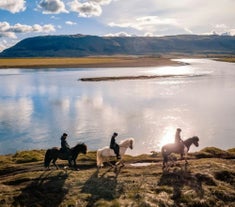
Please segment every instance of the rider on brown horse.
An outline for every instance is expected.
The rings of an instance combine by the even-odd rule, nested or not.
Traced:
[[[68,135],[66,133],[62,133],[64,134],[61,136],[61,152],[66,154],[68,158],[69,163],[71,163],[71,150],[69,145],[66,140],[66,139]]]

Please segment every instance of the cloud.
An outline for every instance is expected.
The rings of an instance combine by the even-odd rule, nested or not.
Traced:
[[[192,0],[170,1],[168,0],[164,1],[160,0],[149,0],[143,1],[138,0],[134,1],[112,1],[112,3],[106,6],[100,19],[103,23],[116,28],[109,28],[117,32],[118,26],[127,32],[131,31],[136,33],[138,35],[143,35],[146,33],[151,33],[155,35],[169,35],[186,33],[187,34],[202,34],[214,30],[217,32],[222,31],[222,27],[227,26],[227,31],[231,30],[234,26],[235,11],[234,13],[235,1],[233,0],[226,0],[226,3],[218,0],[209,0],[205,1],[201,0],[196,1]],[[213,27],[217,24],[217,28]]]
[[[131,35],[125,32],[120,32],[116,33],[109,33],[104,36],[113,37],[130,37]]]
[[[76,25],[78,23],[70,21],[66,21],[65,24],[70,25]]]
[[[35,24],[31,26],[30,25],[20,24],[18,23],[14,25],[11,25],[7,22],[0,22],[0,37],[16,38],[16,34],[19,33],[28,33],[32,32],[43,33],[47,33],[55,31],[55,29],[53,25],[49,24],[43,25]]]
[[[24,0],[1,0],[0,3],[0,9],[6,10],[12,13],[17,13],[25,10],[26,8],[25,3],[27,2]]]
[[[84,17],[100,16],[102,12],[102,10],[100,4],[91,1],[87,2],[81,3],[77,0],[75,0],[67,4],[71,7],[70,8],[71,11],[79,13],[79,16]]]
[[[112,27],[131,28],[139,31],[143,31],[146,33],[153,34],[156,32],[163,32],[175,29],[176,28],[182,32],[185,31],[183,32],[191,33],[191,31],[189,29],[183,28],[177,20],[173,18],[161,18],[157,16],[146,16],[142,17],[139,17],[132,20],[128,20],[124,22],[117,23],[113,22],[108,23],[109,26]]]
[[[76,12],[78,13],[80,17],[87,17],[100,16],[102,13],[102,7],[103,5],[107,5],[111,3],[113,1],[111,0],[88,0],[84,1],[74,0],[68,3],[69,8],[70,6],[70,11]]]
[[[69,12],[65,9],[65,5],[64,5],[63,1],[59,0],[41,0],[39,4],[39,8],[41,8],[42,9],[44,14],[54,14],[65,13]]]
[[[94,2],[101,5],[105,5],[110,4],[112,0],[90,0],[90,2]]]

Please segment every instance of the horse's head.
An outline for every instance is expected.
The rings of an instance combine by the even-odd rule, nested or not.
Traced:
[[[199,138],[197,136],[193,136],[195,137],[192,137],[193,143],[197,148],[199,145]]]
[[[129,139],[122,140],[120,144],[121,147],[125,147],[127,148],[130,147],[128,148],[133,149],[134,139],[132,138],[127,138]]]
[[[78,144],[74,147],[72,148],[75,150],[79,153],[81,153],[86,154],[87,152],[87,145],[83,143],[79,144]]]

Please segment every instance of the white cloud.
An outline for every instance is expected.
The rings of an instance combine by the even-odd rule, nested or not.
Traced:
[[[67,13],[67,9],[66,11],[65,6],[63,2],[64,1],[58,0],[41,0],[39,4],[39,6],[43,11],[44,14],[52,14]]]
[[[100,16],[102,12],[101,5],[91,1],[89,2],[80,3],[78,0],[75,0],[67,4],[69,5],[71,11],[79,13],[79,16],[84,17]]]
[[[83,1],[79,0],[73,0],[68,3],[69,8],[70,6],[70,11],[76,12],[82,17],[91,17],[100,16],[102,13],[102,7],[103,5],[107,5],[111,3],[113,1],[111,0],[87,0]]]
[[[224,24],[219,24],[215,25],[215,28],[225,29],[229,28]]]
[[[43,33],[47,33],[55,31],[55,29],[53,25],[49,24],[43,25],[35,24],[31,26],[30,25],[26,25],[18,23],[14,25],[11,25],[7,22],[0,22],[0,37],[16,38],[16,34],[19,33],[28,33],[32,32]]]
[[[90,0],[90,2],[94,2],[101,5],[105,5],[110,4],[112,0]]]
[[[202,34],[214,30],[217,32],[223,31],[221,27],[227,27],[227,31],[231,30],[234,26],[235,12],[234,13],[235,4],[235,0],[226,0],[222,1],[218,0],[206,0],[208,1],[200,0],[184,0],[178,1],[164,0],[166,1],[158,0],[148,0],[144,1],[138,0],[133,1],[112,1],[112,3],[106,6],[99,20],[103,23],[113,27],[118,27],[125,28],[125,31],[130,32],[128,31],[136,32],[137,35],[143,35],[146,33],[152,33],[155,35],[167,35],[187,33],[190,34]],[[111,28],[109,29],[117,31],[118,28]]]
[[[136,30],[143,31],[145,35],[145,33],[149,33],[153,34],[157,32],[164,32],[167,30],[169,31],[177,28],[182,34],[184,32],[191,33],[191,31],[189,29],[183,28],[177,20],[173,18],[161,18],[157,16],[145,16],[143,17],[139,17],[135,19],[132,20],[130,19],[124,22],[117,23],[113,22],[112,22],[108,24],[111,28],[112,27],[131,28]]]
[[[231,33],[229,34],[235,36],[235,29],[231,29],[229,32]]]
[[[105,35],[105,36],[112,37],[127,37],[131,36],[131,35],[125,32],[119,32],[117,33],[110,33]]]
[[[70,21],[66,21],[65,24],[70,25],[76,25],[78,23]]]
[[[0,3],[0,9],[7,10],[11,12],[12,13],[17,13],[25,10],[26,8],[25,3],[27,2],[24,0],[1,0]]]

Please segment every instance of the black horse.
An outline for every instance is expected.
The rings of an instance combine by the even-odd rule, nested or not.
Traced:
[[[71,148],[71,161],[73,162],[73,166],[72,164],[68,158],[68,154],[61,152],[60,148],[54,147],[50,149],[47,150],[44,159],[44,166],[49,169],[50,164],[51,160],[53,164],[58,170],[58,166],[56,165],[56,161],[58,158],[62,160],[68,160],[69,164],[70,167],[74,167],[75,169],[77,168],[76,161],[77,157],[79,154],[80,153],[86,154],[87,152],[87,147],[83,142],[82,144],[78,144],[75,146]]]
[[[163,159],[163,170],[166,166],[167,168],[168,156],[172,153],[177,153],[181,155],[181,157],[182,159],[184,154],[185,163],[187,164],[187,154],[189,150],[191,145],[194,144],[197,148],[199,145],[199,138],[196,136],[189,138],[181,143],[172,143],[164,145],[161,150]]]

